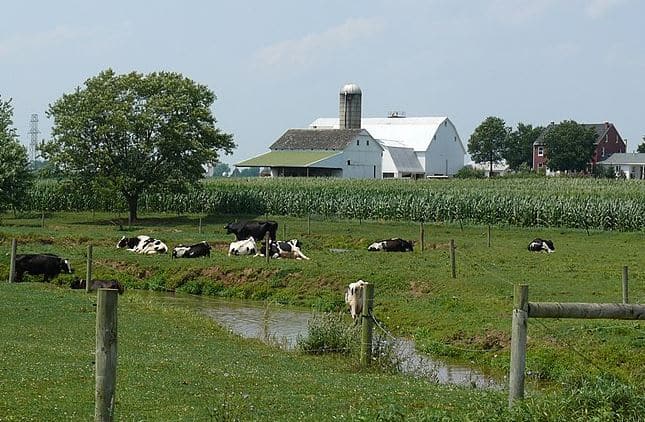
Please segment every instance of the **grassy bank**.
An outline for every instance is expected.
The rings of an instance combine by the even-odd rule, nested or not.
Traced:
[[[46,214],[44,228],[39,213],[15,219],[5,214],[0,231],[0,247],[8,253],[11,238],[18,238],[21,252],[51,252],[70,258],[79,275],[84,275],[86,249],[89,242],[94,245],[94,278],[118,278],[130,288],[167,289],[225,297],[265,300],[308,307],[323,311],[344,309],[343,292],[348,283],[361,278],[376,285],[375,314],[394,334],[413,337],[421,350],[446,359],[471,364],[500,378],[508,373],[513,284],[529,283],[529,300],[537,302],[621,302],[621,267],[629,266],[630,303],[645,302],[645,261],[642,254],[644,232],[613,232],[557,229],[520,229],[508,226],[492,226],[490,248],[487,226],[449,224],[425,225],[425,250],[406,254],[369,253],[365,247],[374,240],[396,236],[419,239],[419,224],[375,221],[306,219],[278,217],[280,238],[300,238],[311,261],[274,260],[268,263],[259,258],[225,256],[232,235],[225,235],[223,226],[235,218],[228,216],[202,216],[202,233],[198,233],[200,216],[145,215],[135,228],[119,227],[123,214]],[[608,376],[629,388],[645,389],[645,340],[642,323],[631,321],[590,320],[530,320],[527,373],[529,395],[552,390],[557,392],[582,375],[588,378]],[[171,260],[169,256],[141,256],[115,249],[116,242],[122,235],[148,234],[164,240],[169,246],[207,240],[215,247],[211,259]],[[525,247],[531,239],[537,236],[552,239],[557,247],[554,254],[529,253]],[[457,278],[451,278],[448,244],[453,238],[457,246]],[[6,275],[8,268],[8,257],[3,253],[0,269]],[[66,283],[70,278],[60,277],[58,283]]]
[[[602,402],[594,402],[594,393],[581,389],[560,396],[536,393],[512,412],[507,410],[506,394],[501,391],[483,391],[437,385],[412,378],[358,370],[351,361],[334,357],[310,356],[276,350],[257,342],[236,338],[205,317],[184,309],[162,306],[131,290],[119,299],[118,322],[118,356],[116,420],[163,421],[201,420],[281,420],[525,420],[560,420],[588,415],[610,420],[617,415],[624,420],[637,420],[639,402],[634,391],[614,388],[604,389]],[[0,335],[4,339],[0,346],[0,420],[93,420],[95,296],[39,283],[12,284],[2,283],[0,289],[3,299],[0,303]]]

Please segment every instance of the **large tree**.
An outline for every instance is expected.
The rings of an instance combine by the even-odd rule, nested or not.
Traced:
[[[468,151],[474,161],[478,163],[488,162],[490,166],[489,176],[493,174],[493,164],[502,161],[505,147],[506,139],[511,129],[505,125],[504,120],[498,117],[487,117],[475,130],[468,140]]]
[[[554,171],[585,171],[592,159],[597,135],[593,127],[587,127],[572,120],[568,120],[555,125],[545,133],[544,138],[548,168]]]
[[[523,167],[531,168],[533,163],[533,143],[539,136],[544,129],[539,126],[534,128],[529,124],[518,123],[517,129],[508,134],[503,154],[503,157],[511,169],[518,170]]]
[[[211,106],[216,98],[211,90],[177,73],[161,72],[144,75],[136,72],[119,75],[109,69],[89,79],[72,93],[64,95],[48,108],[48,116],[53,117],[52,140],[40,148],[44,157],[78,185],[111,190],[121,194],[128,207],[130,223],[136,221],[139,198],[142,192],[162,189],[180,192],[197,183],[204,175],[204,164],[217,162],[220,149],[229,154],[235,146],[232,135],[221,132],[215,125],[216,121],[211,111]]]
[[[4,210],[8,208],[15,210],[19,208],[33,182],[33,176],[29,168],[28,154],[25,147],[20,144],[12,121],[13,113],[13,108],[11,105],[11,99],[3,101],[0,95],[0,210]]]

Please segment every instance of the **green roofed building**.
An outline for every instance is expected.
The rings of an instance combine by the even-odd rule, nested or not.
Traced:
[[[346,84],[340,92],[340,128],[332,129],[289,129],[269,147],[270,151],[266,153],[235,164],[236,167],[261,167],[270,168],[272,177],[333,177],[359,179],[382,179],[382,160],[384,148],[365,129],[361,129],[361,90],[356,84]]]

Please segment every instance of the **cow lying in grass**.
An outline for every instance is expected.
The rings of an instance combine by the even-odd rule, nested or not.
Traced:
[[[255,240],[253,237],[249,237],[248,239],[236,241],[231,243],[229,247],[228,256],[235,255],[235,256],[246,255],[255,255],[257,251],[257,248]]]
[[[171,257],[174,258],[189,258],[206,257],[210,257],[211,247],[205,240],[201,242],[193,245],[188,246],[182,245],[178,245],[173,249]]]
[[[366,282],[362,280],[355,281],[357,282],[350,283],[345,293],[345,301],[349,308],[350,314],[355,323],[357,318],[362,312],[363,304],[363,300]]]
[[[404,240],[400,238],[392,238],[392,239],[377,241],[368,246],[368,251],[374,251],[397,252],[413,252],[413,242],[411,241]]]
[[[129,251],[141,254],[148,254],[165,253],[168,251],[168,247],[161,241],[145,235],[140,235],[132,238],[128,238],[124,236],[120,239],[116,246],[118,248],[124,248]]]
[[[299,259],[309,260],[310,258],[304,255],[304,254],[301,250],[302,243],[298,239],[294,239],[287,241],[270,241],[269,246],[269,257],[278,259],[281,258]],[[265,256],[266,250],[266,242],[262,242],[261,248],[258,252],[257,256]]]
[[[536,252],[545,251],[548,253],[551,253],[555,251],[554,243],[550,240],[545,240],[537,238],[530,242],[528,246],[528,250]]]

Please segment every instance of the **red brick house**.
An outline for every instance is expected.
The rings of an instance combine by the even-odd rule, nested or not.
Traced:
[[[613,124],[609,122],[594,124],[581,124],[585,127],[594,129],[597,136],[596,145],[591,161],[589,164],[591,168],[595,167],[596,163],[607,158],[614,153],[626,153],[626,144]],[[549,130],[555,126],[555,122],[551,122],[540,135],[533,144],[533,171],[546,171],[546,163],[548,159],[544,140],[544,136]]]

